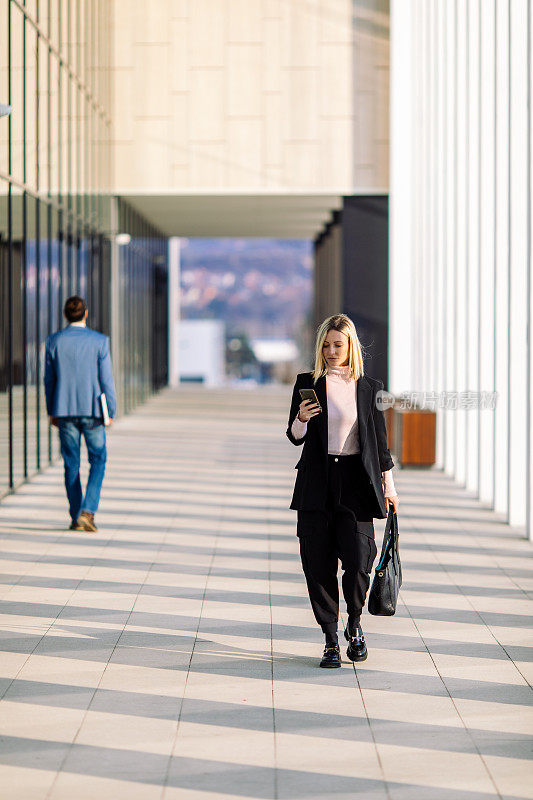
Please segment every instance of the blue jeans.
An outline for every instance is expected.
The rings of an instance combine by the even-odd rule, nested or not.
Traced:
[[[91,417],[59,417],[58,424],[61,452],[64,461],[65,483],[71,519],[76,520],[81,511],[87,511],[93,514],[97,512],[107,457],[105,427],[100,419]],[[85,495],[83,498],[80,477],[80,450],[82,433],[85,440],[90,468]]]

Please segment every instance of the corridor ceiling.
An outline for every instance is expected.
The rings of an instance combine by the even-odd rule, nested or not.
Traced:
[[[279,193],[243,194],[222,192],[218,193],[157,194],[151,195],[117,193],[167,236],[192,237],[227,237],[240,238],[251,237],[305,239],[314,239],[330,219],[333,211],[342,208],[342,194]]]

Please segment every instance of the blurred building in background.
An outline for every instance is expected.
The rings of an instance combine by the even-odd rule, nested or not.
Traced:
[[[188,382],[201,383],[211,387],[223,385],[225,378],[225,334],[224,323],[219,320],[209,319],[205,320],[184,320],[180,323],[179,368],[179,379],[181,383]]]

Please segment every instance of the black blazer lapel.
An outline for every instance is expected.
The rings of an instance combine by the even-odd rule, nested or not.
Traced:
[[[357,403],[358,425],[360,448],[361,452],[363,451],[366,441],[368,417],[371,410],[371,405],[372,389],[370,384],[364,375],[357,380]]]
[[[326,380],[326,376],[321,376],[314,386],[319,402],[322,408],[322,411],[316,418],[320,440],[327,455],[328,450],[328,420],[327,401]]]

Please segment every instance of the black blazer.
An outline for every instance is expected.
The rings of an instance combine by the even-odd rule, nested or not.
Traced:
[[[293,392],[288,424],[286,434],[291,442],[296,445],[303,445],[302,455],[296,467],[298,471],[290,508],[296,510],[324,510],[326,503],[328,456],[327,402],[326,379],[323,375],[314,385],[312,373],[301,373],[297,377]],[[383,411],[375,405],[376,392],[384,387],[382,380],[363,375],[358,379],[356,388],[359,435],[362,461],[368,475],[371,502],[374,504],[373,514],[374,518],[386,518],[387,512],[382,484],[381,473],[392,468],[394,463],[387,445],[386,425]],[[291,431],[292,424],[299,410],[301,399],[299,392],[300,388],[314,388],[323,411],[309,420],[306,433],[303,439],[295,439]]]

